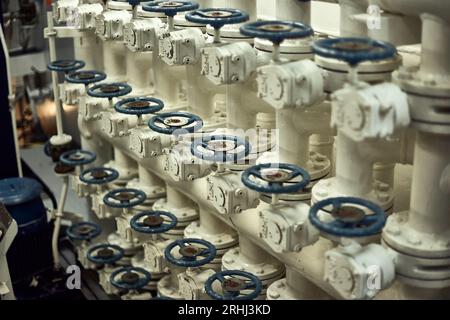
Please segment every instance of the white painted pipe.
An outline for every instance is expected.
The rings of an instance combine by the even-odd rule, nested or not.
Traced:
[[[428,14],[421,14],[422,24],[422,45],[420,71],[421,73],[430,74],[434,76],[450,76],[450,60],[449,56],[450,48],[450,23],[437,16],[435,16]]]
[[[62,179],[63,179],[63,184],[57,210],[56,210],[55,214],[55,218],[54,227],[52,238],[52,250],[54,263],[54,267],[57,271],[61,267],[59,253],[59,237],[61,226],[61,221],[64,214],[65,203],[66,201],[69,184],[69,176],[65,175]]]
[[[385,11],[398,14],[410,16],[419,16],[423,13],[427,13],[435,15],[440,17],[446,20],[446,21],[450,21],[450,1],[434,0],[371,0],[371,4],[378,6]]]
[[[60,95],[58,83],[58,73],[54,71],[51,72],[52,78],[52,82],[56,115],[57,136],[63,136],[62,111],[62,102],[60,98]],[[55,35],[49,35],[48,39],[49,47],[49,53],[50,61],[57,61],[56,50],[56,43]],[[48,11],[47,15],[47,19],[48,31],[50,33],[54,32],[54,25],[52,13]]]
[[[164,187],[164,182],[157,176],[148,170],[141,164],[138,163],[138,167],[139,183],[144,186],[151,187]]]
[[[86,64],[84,69],[91,70],[104,71],[103,60],[103,47],[102,43],[98,37],[92,32],[85,32],[82,37],[76,37],[73,39],[74,43],[74,53],[75,59],[84,61]]]
[[[367,37],[367,28],[365,24],[357,20],[352,18],[353,15],[366,13],[367,5],[366,1],[344,0],[339,1],[341,7],[340,14],[340,36],[345,37]]]
[[[124,168],[128,170],[136,167],[136,161],[130,157],[120,149],[118,148],[114,148],[114,161],[115,165],[119,168]]]
[[[195,206],[195,205],[192,201],[192,200],[182,193],[178,191],[174,188],[168,185],[166,187],[167,204],[172,208],[178,209]]]
[[[265,251],[250,240],[247,236],[239,234],[239,249],[242,260],[246,263],[255,265],[256,264],[260,264],[266,262],[270,262],[273,258]]]
[[[441,135],[422,132],[418,132],[417,135],[413,169],[412,184],[409,217],[409,221],[412,227],[419,231],[432,234],[437,234],[450,231],[450,139],[450,135]]]
[[[127,49],[126,58],[127,83],[133,88],[132,95],[135,96],[149,95],[154,90],[152,82],[153,76],[152,64],[153,60],[153,52],[133,52]]]
[[[292,267],[288,266],[286,269],[286,282],[289,287],[296,292],[298,292],[298,295],[304,299],[330,299],[331,297],[317,286],[302,275],[295,271]]]
[[[127,68],[126,59],[127,49],[123,43],[118,41],[103,41],[103,54],[104,70],[107,75],[108,82],[120,82],[126,80],[126,66]]]
[[[249,14],[250,18],[249,20],[254,22],[257,18],[257,5],[256,0],[212,0],[212,6],[217,7],[221,7],[238,9],[244,11]]]
[[[311,1],[285,0],[276,0],[276,18],[279,20],[287,20],[298,21],[306,24],[310,24],[311,20]]]

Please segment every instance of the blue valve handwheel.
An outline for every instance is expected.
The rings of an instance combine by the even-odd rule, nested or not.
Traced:
[[[183,267],[199,267],[204,265],[210,262],[215,258],[216,254],[216,249],[214,245],[207,241],[199,239],[192,239],[183,239],[177,240],[171,243],[166,247],[165,252],[165,257],[167,261],[176,266]],[[181,258],[176,258],[172,253],[172,249],[178,248],[178,252]]]
[[[342,60],[353,66],[365,61],[374,61],[386,59],[394,57],[397,51],[394,46],[386,42],[365,38],[350,37],[346,38],[324,39],[315,42],[312,46],[314,53],[320,56]]]
[[[118,171],[114,169],[105,167],[96,167],[92,168],[89,168],[82,171],[79,177],[81,181],[87,184],[97,184],[97,185],[109,183],[113,181],[119,177]]]
[[[188,1],[183,1],[175,0],[173,1],[155,1],[149,2],[142,4],[142,10],[150,12],[163,12],[167,16],[175,16],[178,12],[182,12],[194,10],[199,8],[199,4],[194,2]]]
[[[95,161],[96,159],[96,154],[90,151],[84,150],[71,150],[63,153],[60,157],[60,161],[64,164],[70,166],[79,166],[89,164]]]
[[[131,219],[130,224],[131,228],[136,231],[141,233],[150,234],[157,234],[166,232],[170,230],[175,227],[178,221],[176,216],[169,212],[161,211],[146,211],[137,214]]]
[[[338,197],[336,198],[330,198],[317,202],[310,208],[309,217],[310,222],[318,229],[323,232],[334,236],[345,237],[366,237],[380,233],[386,222],[386,216],[384,211],[379,206],[372,202],[364,199],[352,197]],[[331,215],[334,217],[334,221],[326,222],[322,221],[318,215],[319,211],[330,205],[333,207]],[[373,214],[367,215],[365,211],[357,207],[357,206],[369,209]],[[350,204],[354,206],[343,206],[343,204]]]
[[[112,264],[123,258],[124,254],[124,250],[120,247],[116,245],[108,244],[100,244],[90,247],[87,253],[87,259],[92,262],[98,264]]]
[[[151,118],[148,123],[149,128],[156,132],[164,134],[178,134],[193,133],[199,131],[203,126],[203,120],[199,117],[193,114],[185,112],[171,112],[159,114]]]
[[[85,66],[85,62],[84,62],[80,60],[73,60],[66,59],[62,60],[57,60],[52,62],[47,65],[47,67],[50,71],[59,72],[64,72],[66,73],[74,71],[82,68]]]
[[[106,98],[111,99],[117,97],[124,96],[132,92],[132,87],[125,83],[102,83],[93,86],[87,90],[87,94],[92,97],[101,98]]]
[[[275,43],[280,43],[286,39],[296,39],[308,37],[313,35],[314,33],[313,29],[308,25],[299,22],[293,21],[270,20],[268,21],[261,21],[253,22],[243,25],[240,29],[240,33],[246,36],[265,39],[269,40]]]
[[[135,290],[140,289],[146,286],[150,282],[151,278],[151,274],[143,268],[137,267],[123,267],[116,270],[110,275],[110,280],[111,284],[120,289],[131,290]]]
[[[304,169],[291,164],[281,163],[264,163],[253,166],[247,169],[242,173],[241,180],[244,185],[250,189],[263,193],[280,194],[297,192],[305,188],[310,182],[310,174]],[[293,179],[300,176],[302,179],[297,182],[289,182]],[[266,182],[268,184],[260,184],[256,179]]]
[[[141,2],[141,0],[128,0],[128,3],[132,6],[136,6],[140,4]]]
[[[191,153],[198,158],[208,161],[223,163],[226,162],[236,162],[246,157],[250,153],[251,149],[249,142],[237,136],[225,135],[208,135],[210,136],[205,136],[200,139],[195,139],[191,145]],[[238,149],[242,149],[239,152]]]
[[[83,84],[87,85],[93,83],[99,82],[105,80],[107,76],[104,72],[92,70],[80,70],[82,71],[78,71],[70,73],[65,76],[66,81],[70,83]]]
[[[66,233],[68,237],[72,240],[76,240],[85,241],[90,240],[100,235],[102,231],[101,226],[97,224],[90,222],[82,222],[73,225],[66,230]]]
[[[124,99],[118,102],[114,106],[115,110],[120,113],[132,115],[141,115],[155,113],[162,110],[164,107],[164,103],[160,100],[155,98],[147,97],[136,97],[132,98]]]
[[[249,15],[245,12],[237,9],[227,8],[208,8],[204,9],[200,9],[190,12],[185,15],[186,20],[194,23],[205,24],[210,24],[213,28],[218,29],[222,28],[224,25],[241,23],[249,20]]]
[[[137,189],[127,188],[121,188],[109,191],[103,198],[104,203],[110,207],[115,208],[130,208],[136,206],[145,202],[146,198],[146,194],[142,191]]]
[[[226,271],[218,272],[207,279],[205,283],[205,291],[213,300],[254,300],[259,296],[262,290],[262,282],[254,275],[247,272],[235,270],[228,270]],[[224,292],[220,293],[214,290],[213,285],[215,281],[219,281]],[[248,291],[252,290],[248,293],[242,293],[242,291]]]

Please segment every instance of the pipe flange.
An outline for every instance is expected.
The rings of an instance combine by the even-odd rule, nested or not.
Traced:
[[[286,278],[283,278],[272,283],[267,289],[267,300],[296,300],[319,299],[330,299],[328,295],[323,292],[319,293],[316,291],[310,292],[309,290],[304,292],[298,291],[294,288],[289,285]]]
[[[290,60],[311,59],[314,55],[312,51],[311,47],[313,40],[312,38],[307,38],[303,39],[287,39],[283,41],[280,45],[280,58],[286,58]],[[254,43],[255,48],[260,52],[273,53],[273,43],[268,40],[259,38],[255,38]]]
[[[145,206],[149,206],[151,205],[156,201],[160,199],[165,197],[166,193],[164,187],[146,185],[140,182],[139,178],[136,178],[131,180],[127,183],[127,188],[131,188],[138,189],[142,190],[146,195],[147,197],[146,201],[144,203]]]
[[[139,5],[136,11],[137,11],[137,17],[142,18],[158,18],[162,20],[163,21],[165,21],[167,17],[166,16],[163,12],[152,12],[144,11],[141,5]]]
[[[115,10],[119,11],[121,10],[132,11],[133,8],[132,7],[127,1],[113,1],[111,0],[107,2],[106,7],[107,9],[111,10]]]
[[[422,233],[414,229],[409,225],[408,216],[408,212],[401,212],[395,214],[388,218],[388,221],[382,235],[382,243],[387,249],[395,255],[396,271],[396,277],[401,281],[412,286],[424,288],[444,288],[450,286],[450,240],[450,231],[439,234]]]
[[[115,245],[120,247],[124,250],[125,256],[123,259],[125,259],[129,266],[132,257],[142,249],[142,243],[136,243],[130,242],[122,238],[117,232],[114,232],[107,236],[107,242],[110,244]]]
[[[417,67],[403,67],[393,74],[394,81],[400,86],[402,90],[408,94],[408,100],[410,109],[412,125],[420,130],[440,134],[450,134],[450,78],[446,77],[442,77],[435,75],[421,73]]]
[[[361,62],[358,66],[358,79],[364,82],[375,83],[386,81],[390,81],[392,72],[400,66],[402,62],[402,58],[399,54],[392,58],[376,61],[367,61]],[[343,87],[344,83],[348,82],[348,64],[344,61],[326,57],[315,55],[315,62],[323,71],[324,77],[326,78],[324,92],[331,93]]]
[[[178,221],[177,227],[185,227],[191,223],[192,221],[197,220],[199,216],[198,211],[190,207],[180,208],[174,208],[168,203],[166,199],[161,199],[156,201],[153,205],[153,210],[162,211],[168,211],[172,213],[177,217]]]
[[[187,226],[184,232],[185,233],[185,237],[203,239],[213,244],[216,248],[218,252],[222,249],[228,249],[232,247],[237,245],[239,241],[237,233],[227,233],[209,234],[207,230],[200,223],[200,221],[196,221]]]
[[[434,259],[446,259],[450,258],[450,230],[444,233],[426,233],[418,231],[410,225],[408,211],[401,212],[392,214],[388,219],[383,232],[383,238],[384,242],[395,250],[416,257]]]
[[[158,295],[161,296],[166,297],[177,300],[183,300],[184,298],[180,293],[178,287],[174,286],[172,279],[171,280],[172,275],[166,275],[158,282],[157,287]]]
[[[312,190],[312,204],[322,200],[329,198],[351,196],[365,199],[375,203],[379,206],[388,214],[392,213],[393,209],[394,196],[393,190],[388,184],[377,181],[374,181],[372,190],[367,194],[362,195],[346,194],[343,193],[337,184],[337,180],[336,176],[331,178],[325,179],[318,181]],[[326,211],[322,210],[325,215]]]
[[[285,271],[284,265],[277,260],[273,259],[269,259],[262,263],[253,264],[243,255],[241,253],[239,248],[234,248],[229,250],[223,255],[222,262],[222,270],[236,270],[245,271],[253,274],[258,277],[262,282],[268,282],[263,284],[265,288],[276,279],[278,279],[284,275]]]

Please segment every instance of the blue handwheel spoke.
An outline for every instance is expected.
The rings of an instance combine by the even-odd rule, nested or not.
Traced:
[[[312,224],[321,231],[334,236],[347,237],[365,237],[375,235],[381,231],[386,221],[386,216],[384,212],[380,207],[373,203],[364,199],[349,197],[340,197],[338,198],[329,198],[315,203],[310,209],[309,219]],[[369,215],[363,210],[355,211],[353,218],[349,219],[349,211],[345,212],[345,219],[340,217],[339,213],[334,211],[343,209],[343,204],[356,206],[365,208],[373,212],[373,214]],[[321,221],[317,213],[329,205],[333,205],[334,214],[335,220],[328,222]],[[364,216],[361,218],[361,213]]]

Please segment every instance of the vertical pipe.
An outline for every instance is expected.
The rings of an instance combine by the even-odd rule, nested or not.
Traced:
[[[127,50],[126,56],[126,60],[127,80],[129,84],[133,89],[132,94],[137,96],[150,94],[153,90],[151,84],[152,80],[152,69],[151,69],[153,58],[153,52],[134,52]]]
[[[52,70],[52,81],[56,114],[57,136],[63,136],[62,113],[62,105],[59,93],[58,82],[58,73]],[[56,34],[51,33],[55,33],[53,20],[52,13],[48,11],[47,16],[47,20],[49,36],[48,35],[49,49],[50,61],[57,61],[56,50],[56,45],[55,40]]]
[[[287,0],[276,0],[276,18],[279,20],[287,20],[298,21],[306,24],[310,24],[311,20],[311,1]]]
[[[218,234],[226,232],[229,230],[229,227],[219,219],[216,217],[205,208],[206,207],[200,206],[199,211],[200,224],[206,231],[206,233],[211,234]]]
[[[450,228],[450,135],[441,135],[422,132],[417,132],[414,160],[409,217],[409,222],[414,229],[423,232],[433,234],[448,232]]]
[[[359,37],[367,37],[367,28],[365,24],[352,18],[353,15],[366,13],[367,7],[366,1],[344,0],[339,1],[341,7],[340,14],[340,37],[353,37],[351,36]]]
[[[429,14],[421,14],[422,24],[422,44],[421,59],[420,72],[428,74],[450,76],[450,61],[449,57],[450,47],[450,24],[446,21],[436,16]]]
[[[273,259],[268,253],[255,244],[247,237],[243,235],[239,235],[239,245],[240,253],[244,261],[248,262],[250,264],[258,264],[269,261]]]
[[[125,154],[125,153],[118,148],[114,148],[114,161],[116,164],[118,168],[128,168],[126,169],[135,168],[136,166],[136,162]]]
[[[373,164],[366,157],[360,154],[359,144],[353,141],[342,133],[338,131],[336,150],[336,177],[340,191],[344,194],[355,196],[362,195],[368,193],[372,190],[372,180],[373,172],[372,174]]]
[[[138,168],[139,180],[140,184],[144,185],[145,186],[158,186],[163,187],[164,183],[159,177],[152,173],[143,166],[140,164],[138,164]]]
[[[182,193],[173,188],[166,184],[167,203],[168,204],[170,208],[175,208],[179,209],[181,208],[192,207],[193,205],[193,201]]]
[[[126,78],[126,49],[125,45],[121,42],[115,41],[103,41],[103,50],[104,70],[108,77],[108,82],[115,82],[124,81]]]
[[[294,114],[299,112],[295,109],[279,109],[276,113],[278,133],[279,135],[279,141],[278,145],[279,147],[280,161],[282,162],[295,164],[301,167],[305,167],[309,159],[309,136],[303,132],[299,132],[298,126],[295,122],[295,118]]]
[[[90,70],[94,70],[103,71],[104,68],[103,63],[103,47],[101,42],[96,35],[92,32],[85,32],[82,37],[78,37],[74,38],[74,54],[76,59],[84,61],[86,64],[85,69]]]
[[[63,178],[63,186],[61,192],[60,199],[57,210],[55,214],[55,220],[53,233],[52,238],[52,250],[54,263],[54,267],[57,271],[61,267],[60,263],[59,252],[58,244],[61,225],[61,221],[64,214],[65,203],[66,201],[68,189],[69,181],[69,176],[65,175]]]

